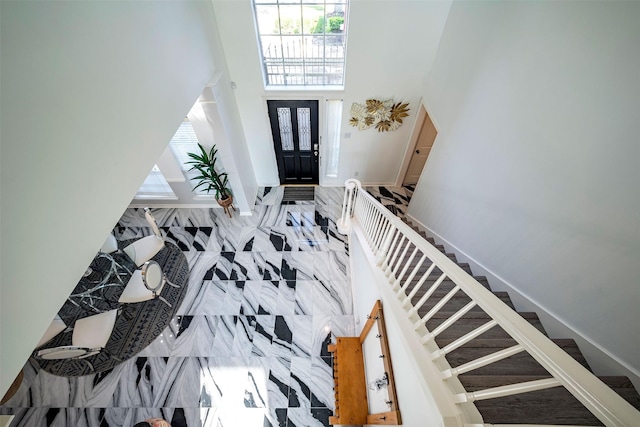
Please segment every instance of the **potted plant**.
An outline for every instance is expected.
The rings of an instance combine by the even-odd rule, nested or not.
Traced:
[[[217,172],[215,166],[217,159],[217,149],[215,143],[209,152],[200,144],[198,144],[201,153],[187,153],[191,160],[186,163],[191,165],[190,171],[195,170],[199,172],[199,175],[191,178],[191,180],[198,181],[193,190],[202,187],[209,193],[213,190],[218,204],[224,208],[225,212],[231,217],[230,208],[235,209],[233,205],[233,198],[228,187],[228,176],[226,172],[221,173]]]

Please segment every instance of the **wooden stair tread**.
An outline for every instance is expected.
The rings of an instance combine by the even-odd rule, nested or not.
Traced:
[[[625,376],[597,376],[601,380],[628,402],[637,409],[640,410],[640,396],[629,378]]]
[[[530,355],[523,351],[516,354],[483,367],[474,370],[460,376],[471,375],[477,376],[480,375],[488,376],[493,375],[497,376],[530,375],[535,375],[550,376],[547,370],[542,366]],[[447,354],[446,359],[452,367],[457,367],[468,362],[495,352],[494,349],[478,348],[471,347],[457,350],[451,353]]]
[[[438,287],[438,290],[447,292],[452,289],[455,285],[455,283],[449,279],[444,279]],[[492,291],[491,290],[488,280],[483,276],[472,276],[475,280],[488,290]],[[425,282],[426,289],[436,281],[428,278]],[[419,290],[418,293],[422,293]]]
[[[441,274],[431,274],[425,281],[423,285],[423,289],[427,289],[438,279]],[[453,288],[455,284],[451,279],[445,278],[441,283],[438,288],[442,290],[449,290]],[[488,280],[485,276],[471,276],[482,285],[489,290],[491,290]],[[413,287],[422,277],[420,274],[416,274],[409,287],[411,290]],[[426,270],[421,273],[427,272]]]
[[[493,399],[476,401],[475,405],[483,417],[484,423],[499,424],[534,424],[598,426],[603,424],[562,386],[548,389]]]
[[[602,425],[582,404],[565,389],[561,387],[556,387],[544,390],[506,397],[475,402],[485,421],[491,423],[504,423],[515,422],[514,417],[504,414],[498,414],[500,408],[508,407],[519,412],[517,423],[566,424],[591,425]],[[468,393],[494,387],[546,378],[550,376],[536,375],[505,375],[501,376],[493,375],[464,375],[459,377]],[[614,391],[633,406],[640,411],[640,397],[628,377],[618,376],[604,376],[599,378]]]
[[[457,367],[475,358],[484,356],[513,346],[518,343],[512,339],[484,339],[478,338],[451,352],[446,357],[452,367]],[[552,341],[575,360],[582,364],[585,368],[590,369],[589,365],[574,340],[568,339],[552,339]],[[479,375],[488,371],[492,372],[501,365],[501,361],[483,368],[469,372],[471,374]],[[531,356],[527,356],[531,359],[520,356],[509,361],[518,366],[528,360],[534,362],[537,368],[543,369]],[[515,356],[527,354],[524,351]],[[536,370],[535,373],[541,372]],[[524,371],[519,373],[525,373]],[[501,373],[506,374],[506,372]]]
[[[414,280],[416,281],[421,278],[427,271],[430,267],[431,263],[427,264],[426,262],[417,270],[416,275],[418,279]],[[443,273],[440,269],[435,267],[426,280],[434,281],[438,279]],[[465,272],[473,277],[473,273],[468,263],[457,263],[458,266],[462,268]],[[407,268],[407,277],[413,270],[412,268]],[[399,276],[402,271],[402,267],[397,272]],[[477,277],[482,277],[481,275]]]
[[[436,343],[441,347],[485,324],[491,319],[485,312],[468,311],[463,317],[436,337]],[[509,335],[499,326],[496,325],[475,339],[508,339]],[[435,314],[427,323],[427,328],[432,331],[454,313],[441,312]],[[547,334],[536,313],[524,312],[519,314],[533,326],[544,334]]]
[[[462,291],[458,291],[454,296],[450,298],[441,310],[454,312],[462,308],[470,302],[471,302],[471,298]],[[429,298],[421,308],[420,311],[424,311],[424,314],[439,302],[444,297],[449,293],[445,290],[436,290]],[[499,293],[495,293],[500,300],[512,309],[516,310],[507,292],[501,292]],[[412,299],[412,303],[417,303],[425,292],[417,292],[415,296]],[[476,305],[470,311],[483,311],[480,307]]]

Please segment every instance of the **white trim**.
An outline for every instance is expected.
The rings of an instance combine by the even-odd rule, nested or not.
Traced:
[[[140,195],[134,196],[134,200],[148,200],[146,201],[153,200],[178,200],[180,199],[176,196],[154,195],[148,194],[150,195]]]
[[[271,127],[267,101],[271,100],[276,101],[318,101],[318,142],[319,146],[318,167],[318,185],[323,185],[326,178],[324,171],[326,170],[325,162],[319,160],[325,156],[323,140],[325,124],[325,103],[326,99],[334,99],[328,97],[327,94],[300,93],[289,95],[283,93],[271,96],[267,94],[262,95],[264,113],[265,113],[269,130],[269,139],[271,142],[271,152],[273,155],[273,163],[277,176],[279,177],[278,162],[275,150],[275,144]],[[265,188],[267,186],[272,187],[283,185],[279,183],[271,185],[258,185]]]
[[[369,186],[388,186],[392,187],[396,186],[395,183],[391,182],[367,182],[361,181],[361,185],[364,187]]]
[[[411,132],[409,136],[408,143],[405,150],[401,164],[396,177],[394,186],[401,186],[409,166],[418,138],[423,121],[419,123],[418,120],[422,108],[424,108],[425,113],[428,114],[427,110],[423,103],[423,99],[421,96],[419,103],[418,112],[415,114]]]
[[[141,208],[145,207],[160,208],[168,208],[172,209],[181,208],[210,208],[221,209],[223,208],[216,204],[173,204],[150,204],[130,203],[128,208]]]
[[[263,89],[267,92],[273,91],[276,92],[280,91],[285,92],[289,91],[294,92],[301,92],[306,90],[310,92],[344,92],[344,85],[340,86],[279,86],[267,86]]]
[[[214,72],[209,80],[209,81],[205,86],[209,88],[211,88],[215,86],[216,85],[223,74],[223,72],[218,70]]]
[[[215,203],[215,205],[211,204],[155,204],[151,205],[149,204],[145,204],[131,203],[127,208],[136,208],[151,207],[155,209],[158,208],[166,208],[173,209],[180,208],[203,209],[224,209]],[[255,214],[254,210],[249,211],[245,211],[239,210],[239,216],[251,216]]]
[[[11,423],[15,416],[16,415],[0,415],[0,427],[8,427]]]
[[[413,126],[403,158],[402,162],[397,174],[394,186],[401,187],[405,178],[415,147],[418,141],[418,136],[423,122],[418,123],[418,114],[416,114]],[[419,108],[422,107],[426,112],[426,114],[430,119],[436,130],[436,136],[433,142],[432,147],[436,145],[440,135],[439,131],[440,127],[434,118],[432,113],[427,106],[422,97],[419,102]],[[428,165],[424,164],[423,170]]]
[[[629,377],[636,389],[640,389],[640,372],[615,356],[598,344],[591,341],[580,332],[563,320],[561,316],[545,308],[534,299],[518,290],[514,285],[456,246],[408,213],[406,217],[444,245],[448,252],[454,252],[459,262],[467,262],[477,276],[483,275],[487,278],[493,290],[508,291],[514,304],[519,311],[531,311],[537,314],[550,337],[557,338],[571,338],[575,340],[594,372],[603,375],[621,375]]]

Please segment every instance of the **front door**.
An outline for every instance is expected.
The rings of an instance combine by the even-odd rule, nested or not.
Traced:
[[[318,115],[318,100],[298,101],[267,100],[268,109],[279,173],[280,184],[318,184],[318,152],[319,148]]]

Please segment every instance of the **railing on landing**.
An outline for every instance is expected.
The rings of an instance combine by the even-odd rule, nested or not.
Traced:
[[[448,398],[457,405],[480,400],[496,398],[554,387],[563,386],[606,426],[637,426],[640,419],[640,412],[622,398],[588,370],[570,356],[456,264],[430,244],[365,191],[358,180],[351,179],[346,181],[342,215],[337,224],[339,232],[347,235],[353,225],[365,240],[377,263],[376,267],[384,272],[393,291],[401,302],[408,317],[414,321],[415,337],[426,348],[430,349],[430,362],[438,366],[442,381],[493,363],[523,351],[528,353],[550,373],[552,378],[530,381],[473,392],[452,392]],[[453,369],[443,360],[444,356],[498,325],[516,341],[517,345],[477,359]],[[476,305],[487,313],[490,318],[488,322],[441,348],[435,344],[435,337],[454,324]],[[426,328],[426,323],[460,290],[472,300],[468,304],[431,331]],[[454,282],[454,287],[423,316],[419,317],[418,312],[445,279]],[[441,273],[432,284],[426,284],[428,277],[436,272]],[[424,294],[414,305],[412,301],[421,290]]]

